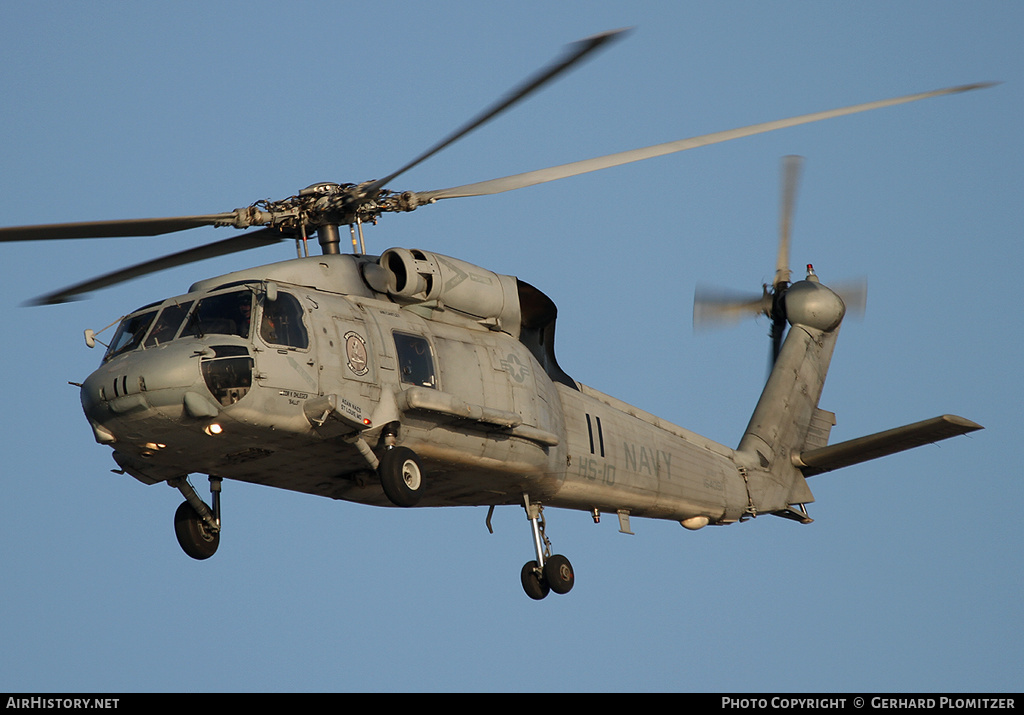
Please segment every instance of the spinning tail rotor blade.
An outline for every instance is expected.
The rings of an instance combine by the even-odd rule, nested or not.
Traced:
[[[782,186],[780,206],[779,247],[776,270],[773,286],[778,289],[780,285],[790,283],[789,255],[792,221],[795,205],[797,188],[803,163],[803,157],[792,155],[783,158],[782,181]]]
[[[866,310],[866,305],[868,285],[866,277],[830,284],[830,288],[843,300],[848,315],[857,318],[862,318]]]
[[[766,292],[761,295],[743,293],[705,286],[698,286],[695,292],[693,311],[693,325],[696,330],[705,330],[733,325],[749,318],[767,314],[771,305],[771,296]]]
[[[787,321],[784,299],[785,293],[790,283],[791,272],[789,266],[792,224],[795,208],[798,184],[803,164],[803,157],[791,155],[783,158],[782,165],[779,229],[779,245],[775,276],[773,280],[771,297],[772,303],[769,313],[772,322],[770,331],[771,347],[769,370],[773,367],[778,357],[785,334]]]
[[[771,344],[769,373],[777,360],[786,331],[787,319],[785,295],[790,283],[789,259],[792,224],[799,178],[804,158],[797,156],[785,156],[782,163],[778,250],[775,275],[771,286],[765,284],[760,298],[698,288],[694,301],[694,328],[737,322],[747,317],[765,315],[771,322],[769,333]]]

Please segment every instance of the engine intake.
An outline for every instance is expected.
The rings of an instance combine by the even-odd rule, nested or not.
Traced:
[[[518,337],[521,319],[518,288],[514,277],[497,274],[461,260],[416,249],[391,248],[384,252],[379,259],[383,290],[397,302],[409,305],[429,302],[439,309],[453,310],[489,324]]]

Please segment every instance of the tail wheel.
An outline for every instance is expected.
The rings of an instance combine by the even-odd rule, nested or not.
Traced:
[[[424,490],[423,471],[418,457],[412,450],[405,447],[395,447],[386,451],[380,461],[378,472],[382,488],[389,500],[397,506],[406,507],[413,507],[419,502]]]
[[[219,532],[211,530],[191,505],[187,501],[181,503],[175,512],[174,521],[175,534],[181,547],[186,554],[194,559],[201,560],[209,558],[216,552],[219,545]]]

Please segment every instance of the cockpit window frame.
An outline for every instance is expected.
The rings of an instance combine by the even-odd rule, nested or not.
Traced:
[[[182,301],[174,300],[161,307],[158,317],[152,324],[142,345],[143,349],[152,349],[165,345],[177,338],[189,319],[192,309],[196,303],[195,299]],[[172,311],[179,311],[178,318],[169,318]],[[166,320],[173,320],[173,324]]]
[[[264,297],[260,300],[259,327],[257,331],[262,341],[267,345],[275,348],[302,351],[308,351],[310,347],[310,329],[306,322],[306,310],[301,300],[291,292],[280,290],[273,302]]]
[[[118,356],[139,348],[150,330],[159,310],[150,306],[146,307],[127,316],[121,320],[103,358],[104,363]],[[128,340],[118,345],[129,330],[131,335]],[[140,325],[137,321],[144,320],[146,321]],[[130,327],[134,322],[135,328]]]
[[[250,286],[241,290],[236,289],[208,293],[198,298],[188,317],[180,331],[179,337],[193,337],[198,338],[210,335],[227,336],[233,336],[248,340],[252,333],[254,292]],[[200,321],[200,312],[208,301],[228,300],[230,296],[243,296],[248,296],[248,315],[243,315],[243,307],[246,301],[239,300],[234,307],[238,309],[238,315],[232,315],[230,310],[232,306],[228,305],[228,311],[213,315],[215,320],[204,326]],[[229,322],[234,322],[234,329],[226,330]]]

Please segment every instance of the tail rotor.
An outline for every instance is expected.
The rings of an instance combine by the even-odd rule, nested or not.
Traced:
[[[778,249],[775,273],[771,284],[763,285],[761,295],[740,293],[699,286],[695,292],[693,318],[695,329],[717,327],[751,317],[764,316],[770,320],[769,336],[771,341],[770,368],[777,360],[785,335],[789,317],[785,297],[791,285],[790,257],[791,235],[798,186],[804,162],[803,157],[791,155],[782,159]],[[866,281],[844,285],[835,291],[852,310],[863,312],[866,296]],[[816,281],[812,267],[808,264],[808,279]]]

